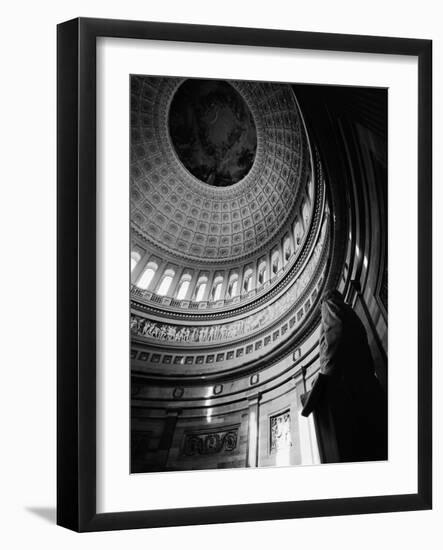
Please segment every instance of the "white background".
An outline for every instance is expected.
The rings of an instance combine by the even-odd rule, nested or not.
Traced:
[[[2,240],[1,309],[2,315],[0,415],[1,421],[0,487],[1,521],[0,541],[5,548],[43,547],[48,548],[96,548],[99,543],[110,549],[128,545],[141,545],[145,547],[218,548],[249,546],[268,548],[277,544],[306,548],[385,548],[392,544],[406,548],[440,548],[442,541],[441,491],[436,490],[434,511],[213,526],[176,528],[113,533],[77,535],[54,526],[55,486],[55,45],[55,23],[80,15],[87,16],[184,22],[429,38],[434,39],[434,182],[441,182],[443,164],[438,154],[443,148],[442,126],[443,76],[443,32],[438,2],[391,2],[375,0],[369,4],[346,1],[274,2],[261,6],[256,2],[187,2],[167,0],[156,5],[145,2],[82,1],[58,3],[46,2],[9,4],[2,12],[2,41],[1,134],[2,138],[0,235]],[[435,464],[442,464],[441,406],[437,401],[441,387],[441,345],[436,341],[441,334],[441,292],[434,288],[435,438]],[[442,186],[434,185],[435,279],[441,278],[441,222]],[[441,477],[435,468],[435,487],[441,486]]]

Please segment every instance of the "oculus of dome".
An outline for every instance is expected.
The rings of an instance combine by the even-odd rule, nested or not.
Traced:
[[[210,185],[223,187],[233,185],[242,179],[250,170],[254,162],[257,144],[256,128],[252,115],[244,99],[231,85],[224,81],[196,79],[188,79],[181,84],[173,97],[169,113],[169,127],[170,135],[178,157],[189,172],[202,181]]]

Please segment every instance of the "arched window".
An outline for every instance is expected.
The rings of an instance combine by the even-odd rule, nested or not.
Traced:
[[[174,270],[170,269],[167,269],[164,273],[159,286],[157,290],[157,294],[163,296],[167,295],[173,279],[175,274]]]
[[[295,225],[294,231],[294,235],[296,250],[300,245],[302,240],[303,232],[302,226],[300,221],[297,221]]]
[[[131,272],[132,272],[140,260],[141,259],[141,255],[138,251],[134,250],[131,253]]]
[[[311,178],[308,185],[308,195],[312,203],[313,196],[314,186],[314,181],[312,177]]]
[[[223,277],[221,276],[217,276],[214,280],[211,292],[211,299],[212,301],[216,301],[220,300],[221,296],[222,287],[223,281]]]
[[[232,298],[238,295],[238,275],[239,274],[235,273],[230,276],[230,277],[228,285],[228,289],[227,294],[228,298]]]
[[[266,263],[264,260],[259,264],[258,271],[258,281],[259,285],[263,285],[266,281],[266,271],[267,265],[266,267]]]
[[[244,276],[243,285],[243,289],[246,293],[252,290],[252,277],[253,273],[251,268],[248,268],[245,273]]]
[[[307,228],[308,226],[310,212],[310,208],[307,201],[305,201],[305,203],[303,205],[302,212],[304,224],[304,227]]]
[[[280,268],[280,253],[277,251],[275,251],[272,256],[272,273],[273,275],[277,274]]]
[[[287,235],[284,240],[283,246],[284,252],[284,258],[285,262],[288,262],[291,256],[292,252],[290,239]]]
[[[195,301],[202,301],[206,288],[208,280],[209,279],[205,276],[200,276],[197,282],[194,293],[194,297]]]
[[[191,280],[191,275],[187,274],[184,274],[181,278],[178,288],[177,292],[176,297],[179,300],[183,300],[186,298],[189,288]]]
[[[137,286],[142,289],[147,289],[149,286],[158,268],[158,267],[157,263],[153,262],[149,262],[137,282]]]

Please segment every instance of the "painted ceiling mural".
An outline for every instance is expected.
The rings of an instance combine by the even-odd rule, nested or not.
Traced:
[[[169,117],[169,128],[173,144],[180,159],[184,165],[195,177],[212,186],[229,186],[241,180],[250,170],[254,161],[257,143],[255,124],[249,108],[239,93],[229,84],[223,81],[188,79],[180,85],[172,100]]]

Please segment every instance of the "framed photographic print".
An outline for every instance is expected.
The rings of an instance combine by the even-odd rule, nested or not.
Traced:
[[[428,509],[432,506],[431,379],[432,308],[431,273],[432,125],[432,41],[423,40],[79,18],[58,26],[58,524],[79,531],[89,531]]]

